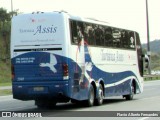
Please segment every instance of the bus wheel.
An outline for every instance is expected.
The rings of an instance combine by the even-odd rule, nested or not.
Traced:
[[[45,108],[45,102],[42,100],[35,100],[35,105],[39,108]]]
[[[102,85],[100,83],[98,93],[99,94],[97,99],[96,100],[96,105],[102,105],[103,103],[104,94]]]
[[[80,102],[80,101],[73,99],[71,99],[71,103],[76,104],[78,105]]]
[[[35,100],[35,105],[39,108],[44,108],[51,109],[55,107],[56,106],[56,102],[54,102],[50,100],[46,101],[48,100]]]
[[[88,106],[90,107],[94,105],[94,101],[95,97],[94,89],[93,85],[91,85],[89,91],[87,103],[87,107]]]
[[[46,102],[46,107],[47,109],[51,109],[55,108],[56,104],[56,102],[50,101],[47,103]]]
[[[135,87],[134,86],[132,82],[131,90],[131,94],[127,95],[124,96],[126,100],[133,100],[134,96]]]

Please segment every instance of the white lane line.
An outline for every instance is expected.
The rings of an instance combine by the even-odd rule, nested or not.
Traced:
[[[0,102],[6,101],[15,100],[14,98],[13,100],[13,95],[10,95],[6,96],[0,96]]]
[[[24,108],[27,109],[34,109],[38,107],[31,105],[33,106],[29,106],[25,107],[27,106],[20,107],[16,107],[8,109],[0,109],[2,111],[14,111],[17,110],[15,111],[24,110]]]
[[[153,80],[151,81],[145,81],[145,83],[149,83],[154,82],[152,83],[156,82],[160,82],[160,80]]]
[[[143,100],[152,99],[156,99],[154,98],[158,99],[156,98],[160,99],[160,96],[153,96],[155,97],[150,97],[139,99],[135,99],[139,101]]]
[[[139,120],[145,120],[151,118],[149,117],[145,117],[138,119]]]

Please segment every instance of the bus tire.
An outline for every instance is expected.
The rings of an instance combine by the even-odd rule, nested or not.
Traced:
[[[80,102],[80,101],[73,99],[71,99],[71,103],[75,104],[79,104]]]
[[[96,105],[102,105],[103,104],[104,94],[103,88],[101,84],[99,85],[98,94],[99,94],[97,99],[96,100]]]
[[[49,109],[51,109],[55,108],[56,104],[56,102],[50,102],[46,104],[46,108]]]
[[[134,94],[135,88],[133,83],[132,82],[131,89],[131,93],[128,95],[126,95],[124,96],[126,100],[133,100],[134,96]]]
[[[92,84],[91,85],[89,89],[88,99],[87,102],[87,106],[90,107],[94,105],[95,95],[94,88]]]
[[[45,108],[45,102],[41,100],[35,100],[35,105],[39,108]]]
[[[54,102],[50,100],[35,100],[35,105],[39,108],[44,108],[51,109],[55,107],[56,106],[56,102]]]

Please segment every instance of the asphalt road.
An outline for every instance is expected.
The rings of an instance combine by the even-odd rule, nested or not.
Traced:
[[[4,96],[0,97],[0,111],[12,111],[27,112],[25,111],[32,112],[43,112],[43,116],[51,118],[52,117],[64,117],[69,114],[65,112],[77,111],[81,111],[79,112],[73,112],[72,115],[76,117],[77,116],[81,116],[89,114],[95,116],[100,116],[101,114],[105,116],[107,116],[104,114],[113,114],[108,111],[116,111],[116,115],[118,110],[120,113],[124,113],[127,111],[136,111],[134,112],[140,111],[139,114],[142,111],[156,111],[153,113],[157,113],[160,114],[160,79],[159,81],[155,81],[145,82],[144,87],[144,92],[141,94],[136,95],[134,96],[134,100],[130,101],[127,101],[121,97],[112,97],[105,100],[103,105],[102,106],[84,107],[80,105],[70,104],[72,103],[59,104],[53,109],[49,110],[45,109],[39,109],[34,105],[34,101],[22,101],[13,99],[12,96]],[[138,117],[136,115],[136,119],[141,120],[151,119],[151,120],[155,118],[152,117],[144,116],[143,118],[142,116]],[[122,118],[127,120],[128,118],[122,117]],[[118,119],[120,118],[114,117],[114,119]],[[156,119],[160,119],[156,117],[155,119]],[[99,112],[100,111],[103,111],[103,112]],[[105,111],[107,112],[104,113],[104,111]],[[97,111],[99,111],[98,112],[94,112]],[[115,112],[112,113],[115,114]],[[129,118],[130,120],[131,118],[131,117]],[[98,118],[101,119],[103,118]]]

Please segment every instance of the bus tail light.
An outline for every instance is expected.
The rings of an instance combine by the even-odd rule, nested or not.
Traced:
[[[64,64],[62,65],[63,67],[63,79],[68,79],[69,74],[68,69],[68,64]]]
[[[11,65],[11,69],[12,79],[13,80],[15,76],[15,72],[14,65]]]

